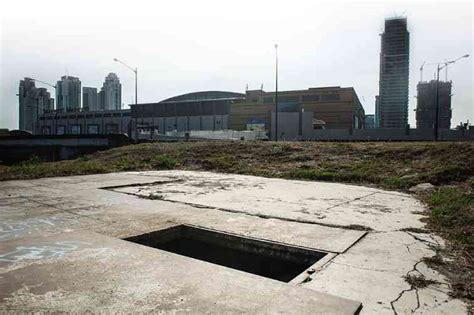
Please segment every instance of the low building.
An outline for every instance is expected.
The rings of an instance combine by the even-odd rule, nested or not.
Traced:
[[[132,118],[135,122],[138,129],[153,129],[163,134],[169,131],[214,130],[232,129],[229,125],[229,116],[231,111],[231,107],[237,103],[245,100],[245,94],[221,91],[205,91],[203,92],[190,93],[174,97],[155,103],[150,103],[130,105]]]
[[[40,120],[42,133],[51,134],[65,134],[126,133],[133,137],[138,137],[140,133],[157,134],[165,134],[170,132],[197,131],[217,131],[230,129],[240,131],[249,130],[265,132],[271,136],[271,128],[272,114],[275,110],[274,99],[274,92],[256,91],[247,91],[246,94],[222,91],[207,91],[184,94],[154,103],[131,104],[131,110],[110,110],[100,111],[51,114],[43,115]],[[364,125],[364,110],[353,88],[327,87],[329,88],[313,88],[306,90],[279,92],[279,122],[281,126],[280,130],[287,130],[285,138],[292,139],[310,134],[312,129],[362,129]]]
[[[41,134],[52,135],[75,134],[101,134],[124,133],[131,134],[131,129],[132,127],[130,110],[112,110],[110,111],[82,111],[66,113],[48,113],[40,116],[39,122]]]
[[[334,87],[310,88],[306,90],[284,91],[278,91],[278,112],[313,112],[313,118],[322,121],[325,129],[363,129],[365,113],[362,105],[359,100],[354,88],[350,87],[347,88],[336,86]],[[231,107],[230,116],[230,129],[239,130],[245,130],[249,121],[257,120],[265,122],[269,127],[271,123],[271,115],[275,110],[275,92],[266,92],[262,90],[254,90],[246,92],[244,101],[236,103]]]
[[[435,125],[436,115],[436,79],[429,82],[419,82],[417,86],[417,95],[416,122],[417,129],[433,129]],[[438,129],[450,129],[451,125],[452,110],[451,109],[451,96],[452,82],[445,82],[439,81],[438,104]]]

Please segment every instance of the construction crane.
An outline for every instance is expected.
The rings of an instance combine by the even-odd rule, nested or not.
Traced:
[[[424,61],[420,68],[420,82],[424,81],[423,80],[423,70],[424,66],[426,63],[426,61]]]
[[[42,83],[43,84],[47,85],[56,89],[56,85],[53,85],[49,83],[39,80],[35,79],[32,79],[33,81]]]

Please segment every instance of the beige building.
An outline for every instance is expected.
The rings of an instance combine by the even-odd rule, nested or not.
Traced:
[[[282,91],[278,93],[278,102],[279,112],[313,112],[313,121],[317,122],[314,128],[337,129],[363,129],[365,113],[362,105],[353,87],[342,87],[336,86],[334,87],[310,88],[306,90]],[[258,123],[266,124],[268,130],[270,125],[271,115],[275,110],[275,92],[266,92],[262,90],[252,90],[246,92],[245,100],[237,102],[230,107],[229,124],[229,128],[235,130],[246,130],[248,125],[254,125]]]

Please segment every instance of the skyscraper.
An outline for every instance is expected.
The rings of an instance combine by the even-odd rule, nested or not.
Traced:
[[[380,114],[378,123],[381,128],[405,128],[408,123],[408,94],[409,72],[409,33],[407,30],[407,18],[391,18],[385,20],[385,29],[381,37],[380,69],[379,92],[379,106]]]
[[[34,79],[26,78],[20,81],[19,88],[19,129],[29,131],[35,133],[40,133],[40,126],[38,120],[39,115],[54,110],[54,99],[50,98],[50,93],[44,88],[36,88]]]
[[[110,110],[121,109],[121,85],[120,81],[118,77],[115,73],[109,73],[105,79],[103,86],[100,91],[99,96],[100,109],[106,110]]]
[[[81,82],[79,78],[66,75],[66,76],[61,77],[61,81],[57,81],[56,95],[56,99],[57,107],[58,111],[63,112],[69,112],[78,111],[81,107]]]
[[[94,111],[98,110],[98,97],[97,88],[89,87],[83,87],[83,109],[86,111]]]
[[[432,129],[435,127],[436,107],[436,81],[433,80],[429,82],[419,82],[417,86],[417,98],[416,121],[416,125],[418,129]],[[438,129],[449,129],[451,125],[451,118],[452,114],[451,105],[451,90],[452,84],[450,81],[446,82],[439,81],[438,116]]]
[[[374,124],[374,128],[380,128],[380,100],[379,95],[376,95],[375,98],[375,107]]]

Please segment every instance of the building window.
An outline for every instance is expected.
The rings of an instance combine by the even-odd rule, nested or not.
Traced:
[[[87,133],[90,134],[98,134],[99,132],[99,125],[95,124],[89,124],[88,127]]]
[[[41,134],[48,135],[50,135],[50,127],[48,126],[43,126],[41,129]]]
[[[299,96],[281,96],[279,99],[279,103],[295,103],[299,102]]]
[[[71,125],[71,134],[81,134],[81,125],[73,124],[75,125]]]
[[[324,94],[324,96],[323,94],[321,98],[322,100],[323,101],[339,101],[340,99],[340,95],[338,94]]]
[[[118,133],[118,125],[116,124],[106,124],[105,127],[105,133],[107,134]]]
[[[65,127],[64,125],[61,125],[57,126],[56,134],[59,135],[64,135],[65,133]]]
[[[305,102],[316,102],[320,100],[320,96],[318,95],[303,95],[302,97],[302,101]]]
[[[273,104],[274,102],[273,97],[264,97],[263,99],[263,103],[266,104]]]

